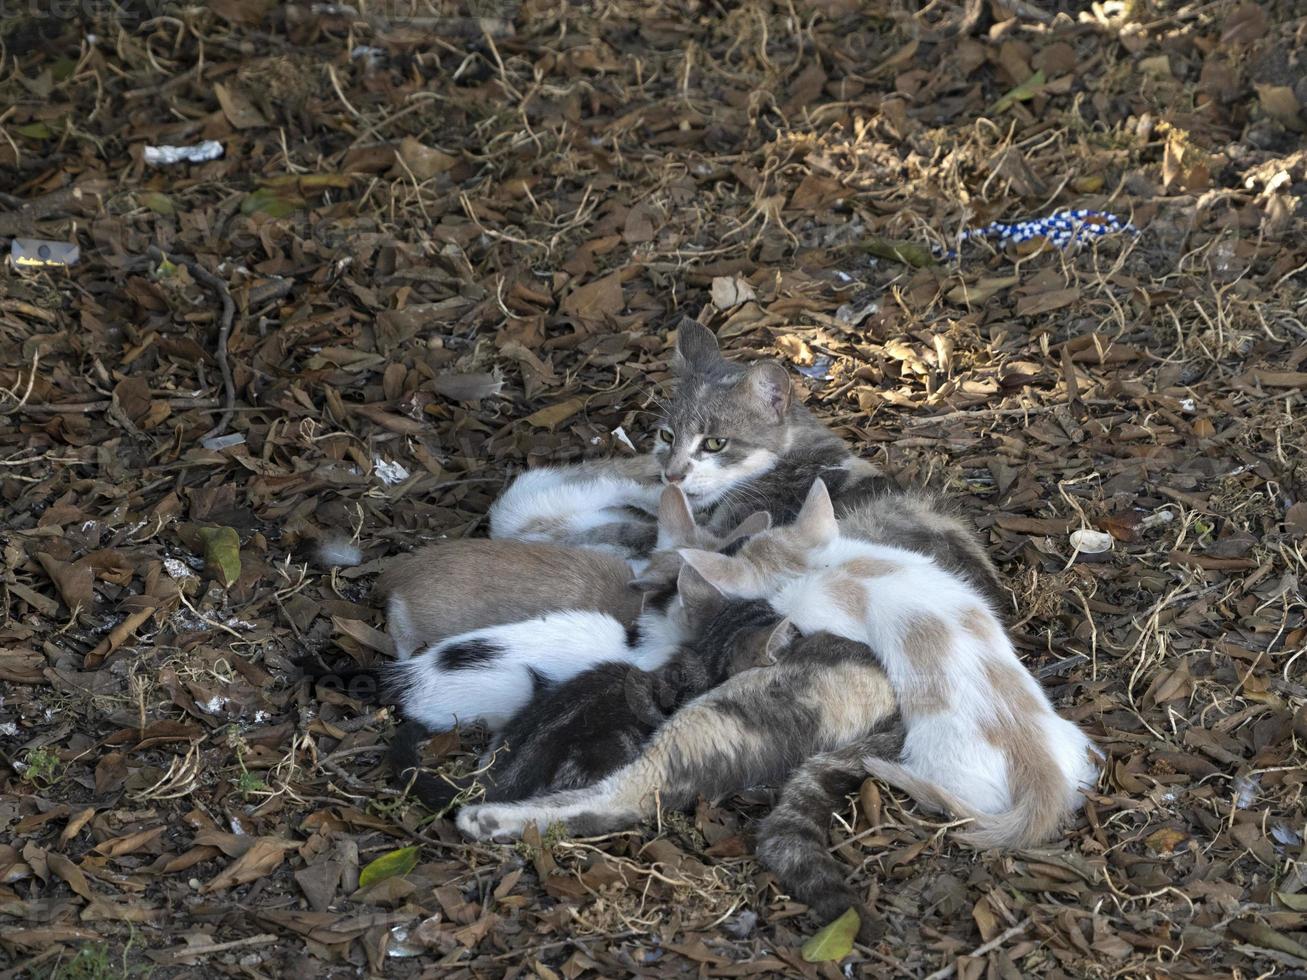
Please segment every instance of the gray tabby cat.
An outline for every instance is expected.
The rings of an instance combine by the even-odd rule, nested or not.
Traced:
[[[898,760],[905,734],[893,692],[870,647],[825,632],[802,638],[775,633],[767,654],[777,665],[744,671],[683,706],[657,732],[639,757],[590,787],[540,796],[518,803],[490,803],[463,808],[456,823],[471,838],[505,840],[518,836],[530,822],[543,828],[560,823],[579,837],[626,828],[656,815],[659,809],[684,809],[699,797],[720,798],[758,784],[784,784],[778,805],[758,828],[756,853],[761,863],[776,873],[784,889],[825,921],[862,902],[844,880],[845,868],[827,852],[827,827],[831,811],[866,778],[865,757]],[[863,912],[864,937],[873,934],[872,920]]]

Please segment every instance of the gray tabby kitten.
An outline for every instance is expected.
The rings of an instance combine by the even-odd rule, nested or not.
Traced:
[[[658,731],[638,757],[591,787],[539,796],[517,803],[489,803],[463,808],[456,821],[466,835],[480,839],[511,839],[532,822],[543,828],[559,822],[574,834],[586,836],[622,829],[654,816],[659,810],[691,807],[698,797],[720,798],[757,784],[784,784],[777,808],[759,827],[756,853],[761,862],[776,873],[784,889],[825,921],[860,903],[859,897],[844,881],[844,867],[827,853],[827,825],[834,806],[866,778],[865,758],[899,759],[904,733],[894,694],[873,652],[867,645],[825,633],[799,638],[775,630],[768,652],[777,665],[740,673],[680,708]],[[863,911],[864,938],[874,935],[874,923]]]
[[[692,319],[681,320],[674,366],[680,383],[667,408],[655,451],[664,482],[680,486],[696,509],[710,512],[709,528],[733,527],[744,515],[761,509],[770,513],[774,527],[792,523],[816,478],[825,481],[842,525],[866,540],[923,553],[980,589],[997,610],[1010,603],[991,561],[967,523],[938,496],[924,491],[902,491],[882,476],[875,466],[859,458],[795,398],[788,373],[775,361],[758,361],[746,366],[723,359],[713,332]]]

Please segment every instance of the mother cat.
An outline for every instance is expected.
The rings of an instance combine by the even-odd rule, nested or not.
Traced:
[[[632,557],[647,556],[655,544],[655,527],[639,501],[639,476],[660,477],[663,483],[679,485],[704,523],[719,535],[758,510],[769,512],[774,527],[794,521],[814,480],[824,481],[840,519],[852,517],[871,541],[922,553],[979,588],[997,610],[1009,603],[991,562],[968,525],[936,495],[917,490],[904,492],[883,477],[874,465],[858,457],[795,398],[789,376],[781,364],[763,359],[747,365],[723,359],[714,334],[688,317],[680,322],[673,365],[678,385],[660,425],[653,457],[613,463],[614,485],[603,485],[603,500],[596,500],[594,485],[605,464],[597,462],[531,471],[509,487],[492,510],[492,536],[555,540],[560,544],[613,546],[615,541]],[[514,513],[512,529],[494,528],[495,511]],[[615,505],[624,485],[632,498],[624,512]],[[575,521],[556,513],[561,505],[576,509]],[[597,509],[608,515],[600,528],[590,516]],[[621,512],[630,525],[623,529],[612,524]],[[544,504],[536,521],[528,519],[533,506]]]

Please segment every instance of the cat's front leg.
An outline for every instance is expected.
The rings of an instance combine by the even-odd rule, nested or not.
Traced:
[[[643,815],[637,810],[619,805],[610,785],[615,777],[611,776],[594,786],[579,790],[570,790],[538,797],[517,803],[490,803],[466,806],[459,812],[456,821],[458,827],[468,837],[480,840],[507,842],[521,837],[527,826],[534,824],[542,830],[560,824],[574,835],[590,836],[628,827],[639,822]]]

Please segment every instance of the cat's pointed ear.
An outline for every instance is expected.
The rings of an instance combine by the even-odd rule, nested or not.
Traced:
[[[824,481],[817,479],[813,483],[794,523],[794,527],[804,542],[813,547],[818,547],[829,543],[838,537],[838,528],[831,499]]]
[[[681,567],[677,577],[677,590],[684,603],[689,606],[694,606],[706,601],[717,600],[724,598],[722,591],[709,582],[688,563]]]
[[[769,529],[771,525],[771,514],[765,511],[758,511],[751,514],[738,524],[721,542],[722,549],[742,539],[746,539]]]
[[[724,556],[718,553],[686,548],[678,551],[688,567],[696,572],[709,584],[724,594],[730,596],[746,597],[752,583],[748,566],[742,561]]]
[[[690,375],[704,372],[723,361],[717,339],[711,330],[689,317],[682,317],[677,326],[676,350],[671,365],[674,371],[679,375]]]
[[[751,399],[764,411],[774,414],[778,421],[784,418],[790,407],[792,395],[792,386],[789,374],[779,362],[765,360],[752,363],[746,371],[742,384],[745,385]]]
[[[696,528],[695,520],[687,498],[683,491],[675,485],[668,485],[662,492],[659,500],[658,515],[658,536],[657,548],[664,549],[689,544],[693,540]]]
[[[773,628],[767,639],[765,647],[765,654],[769,663],[776,663],[780,655],[787,650],[799,634],[797,629],[788,618],[784,618]]]

